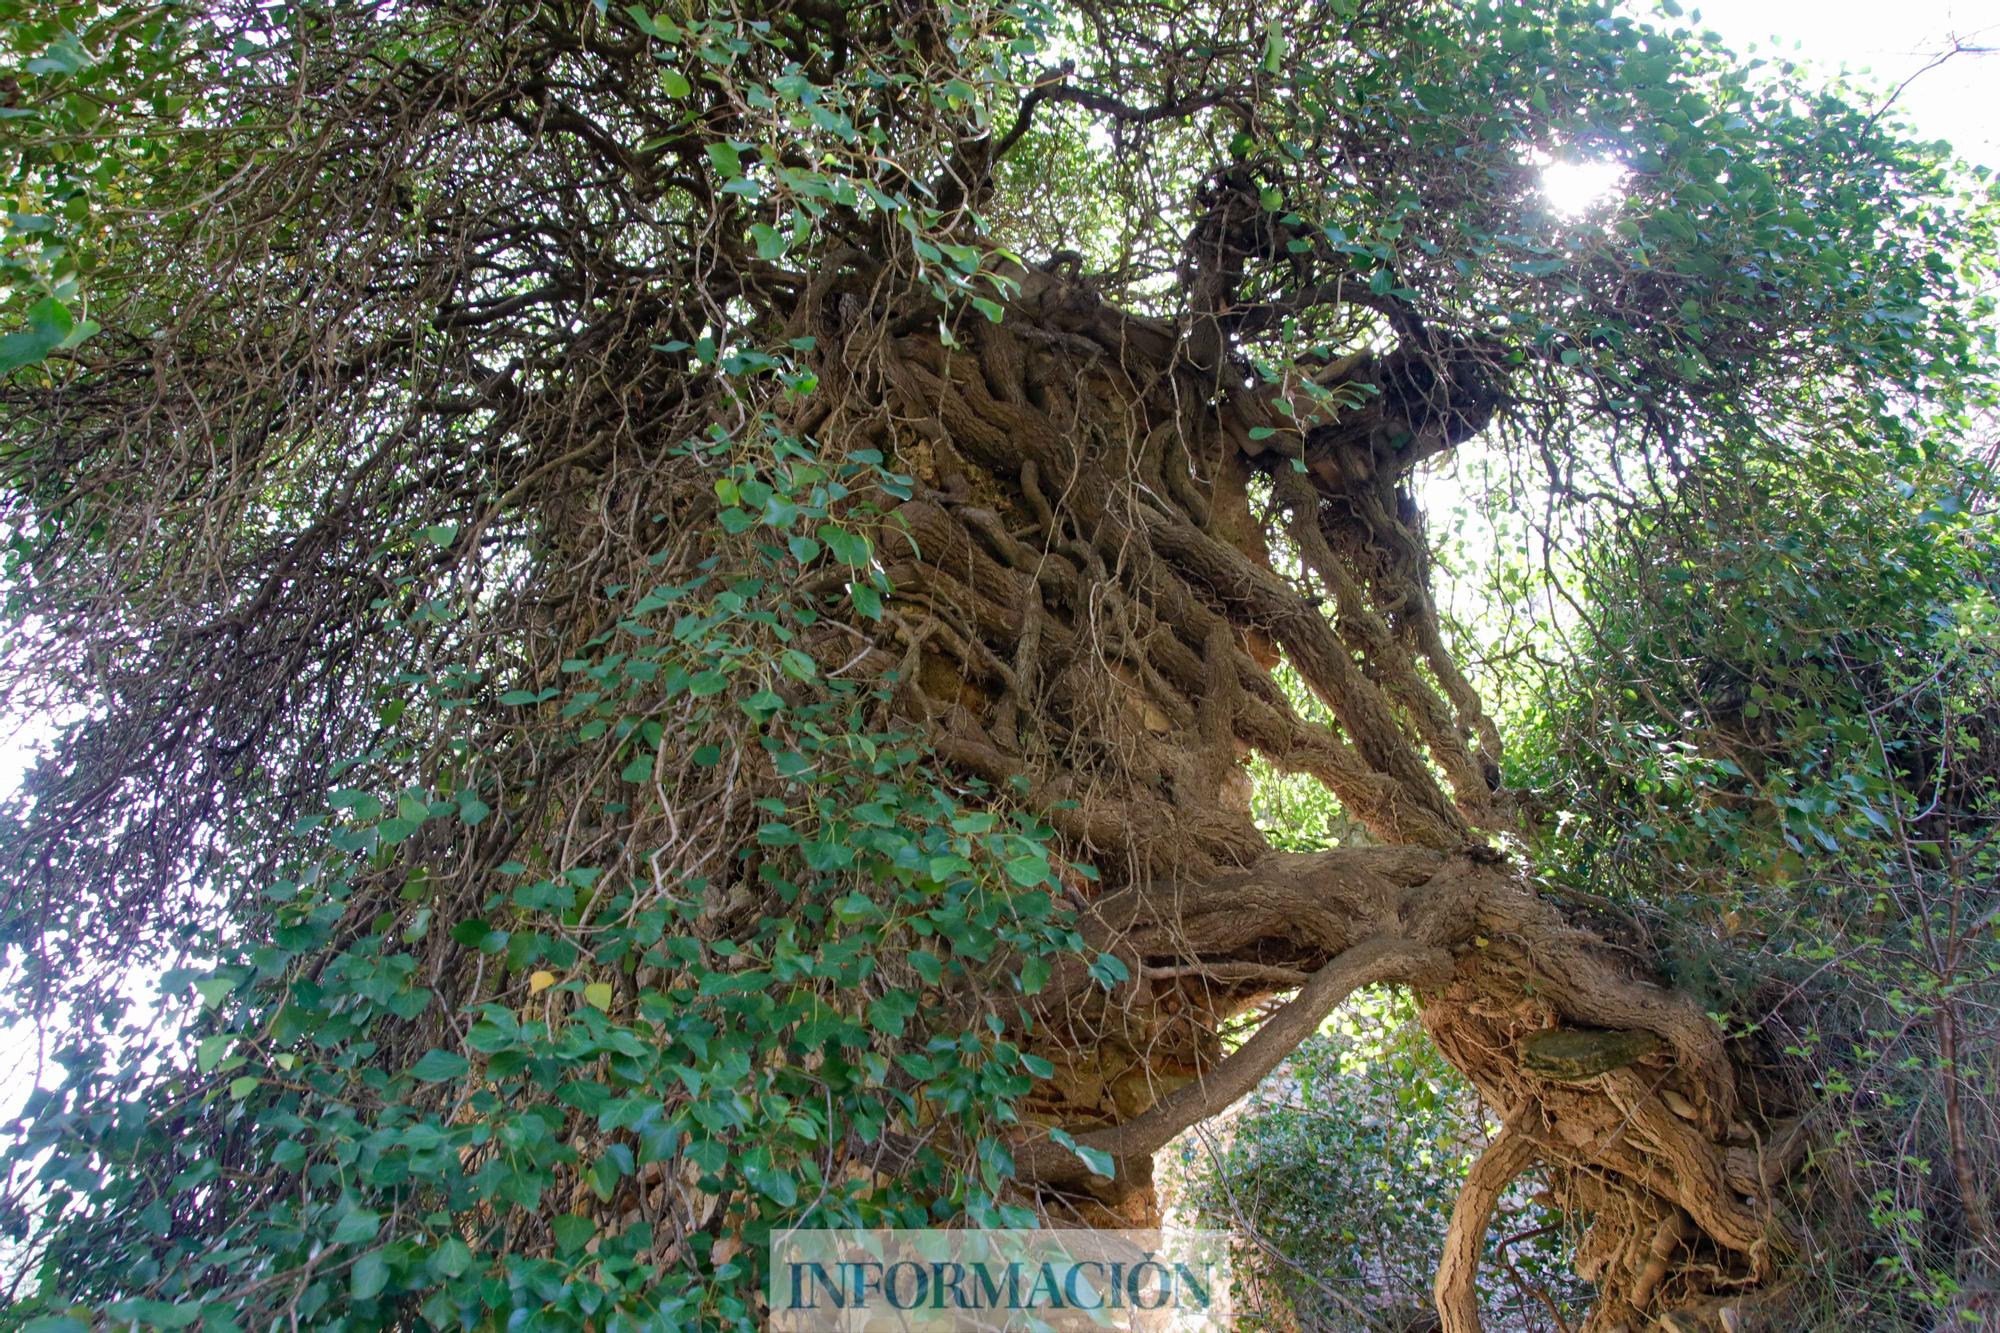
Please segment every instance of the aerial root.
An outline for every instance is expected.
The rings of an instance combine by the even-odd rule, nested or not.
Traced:
[[[1477,1278],[1485,1236],[1497,1203],[1510,1184],[1535,1161],[1535,1145],[1511,1124],[1504,1126],[1472,1166],[1453,1207],[1433,1288],[1442,1333],[1481,1333]]]

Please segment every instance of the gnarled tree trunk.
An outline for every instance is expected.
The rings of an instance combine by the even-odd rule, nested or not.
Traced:
[[[880,448],[918,483],[876,539],[896,594],[868,662],[899,681],[898,704],[951,764],[992,783],[1014,783],[1102,880],[1069,885],[1095,947],[1120,959],[1130,976],[1106,993],[1077,964],[1042,993],[1037,1050],[1057,1066],[1030,1101],[1038,1129],[1015,1145],[1023,1183],[1052,1217],[1127,1226],[1154,1216],[1150,1154],[1248,1091],[1357,986],[1391,982],[1416,989],[1429,1032],[1505,1123],[1464,1186],[1437,1279],[1438,1314],[1449,1333],[1477,1329],[1478,1261],[1494,1199],[1516,1175],[1542,1163],[1559,1205],[1593,1219],[1578,1265],[1601,1289],[1591,1329],[1723,1326],[1726,1310],[1775,1274],[1788,1232],[1772,1196],[1802,1151],[1786,1108],[1759,1101],[1741,1057],[1697,1006],[1646,976],[1645,960],[1566,920],[1494,846],[1515,815],[1497,783],[1497,734],[1444,647],[1427,586],[1425,543],[1405,482],[1410,464],[1477,431],[1489,410],[1475,359],[1438,343],[1321,368],[1324,409],[1293,419],[1276,406],[1285,387],[1247,383],[1228,364],[1215,323],[1179,329],[1113,309],[1055,273],[1027,271],[1002,323],[959,322],[952,338],[875,306],[867,283],[820,285],[792,329],[817,340],[822,387],[797,425],[837,449]],[[1251,820],[1244,760],[1251,753],[1322,782],[1372,835],[1372,844],[1301,855],[1272,850]],[[1235,1052],[1222,1053],[1219,1024],[1286,991],[1294,996]],[[1109,1178],[1039,1132],[1052,1126],[1117,1161]],[[1278,681],[1287,665],[1319,707],[1302,706]],[[1266,550],[1267,530],[1284,534],[1283,562]]]

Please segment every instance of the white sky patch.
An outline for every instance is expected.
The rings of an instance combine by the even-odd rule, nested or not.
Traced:
[[[1551,160],[1540,168],[1541,191],[1550,209],[1563,217],[1579,217],[1620,193],[1628,171],[1621,163],[1607,159]]]
[[[1891,114],[1908,122],[1920,136],[1947,139],[1964,159],[2000,169],[2000,104],[1992,90],[2000,65],[2000,4],[1993,0],[1899,0],[1892,14],[1869,0],[1698,0],[1683,0],[1691,6],[1680,23],[1717,32],[1743,57],[1804,61],[1822,77],[1831,77],[1843,64],[1876,94],[1875,105],[1897,90]],[[1645,0],[1627,0],[1626,11],[1639,18],[1653,17]],[[1951,49],[1955,41],[1967,48],[1939,63],[1940,54]]]

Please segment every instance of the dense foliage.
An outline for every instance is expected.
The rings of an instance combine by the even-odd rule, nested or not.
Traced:
[[[2000,804],[1994,728],[2000,721],[2000,550],[1991,474],[1955,446],[1830,468],[1790,461],[1690,481],[1668,501],[1614,516],[1566,566],[1579,601],[1567,629],[1506,603],[1505,586],[1487,623],[1522,628],[1492,693],[1520,701],[1503,716],[1520,785],[1545,795],[1546,816],[1534,837],[1552,889],[1593,910],[1641,908],[1638,929],[1682,983],[1797,1058],[1817,1097],[1829,1244],[1799,1278],[1794,1317],[1807,1327],[1902,1318],[1915,1325],[1981,1317],[1990,1299],[1997,1074],[1990,1058],[2000,964],[1991,896]],[[1222,1158],[1194,1151],[1199,1204],[1255,1239],[1246,1267],[1282,1292],[1280,1327],[1343,1327],[1352,1319],[1326,1293],[1365,1275],[1368,1295],[1423,1290],[1465,1151],[1465,1116],[1437,1116],[1432,1089],[1454,1089],[1450,1070],[1409,1050],[1407,1030],[1354,1032],[1366,1009],[1302,1047],[1275,1085],[1245,1106]],[[1368,1174],[1372,1147],[1389,1135],[1404,1146]],[[1530,1262],[1528,1285],[1561,1286]],[[1461,1154],[1439,1160],[1439,1137]]]
[[[1203,1222],[1236,1236],[1239,1326],[1255,1331],[1363,1327],[1409,1330],[1426,1324],[1440,1241],[1468,1166],[1489,1131],[1472,1088],[1430,1047],[1407,1001],[1387,993],[1358,997],[1296,1051],[1281,1072],[1229,1116],[1220,1130],[1190,1135],[1179,1150],[1187,1180],[1185,1206]],[[1540,1204],[1534,1180],[1521,1181],[1491,1231],[1485,1315],[1493,1328],[1536,1327],[1546,1322],[1548,1304],[1573,1321],[1587,1304],[1588,1290],[1566,1272],[1569,1247],[1561,1219]]]
[[[1817,1095],[1840,1221],[1814,1275],[1813,1317],[1830,1323],[1904,1306],[1913,1322],[1987,1308],[1995,1256],[1996,1070],[1990,1057],[2000,1001],[2000,948],[1990,887],[2000,866],[2000,527],[1990,471],[1942,444],[1931,453],[1887,451],[1867,465],[1748,468],[1691,484],[1684,509],[1634,516],[1608,533],[1590,575],[1622,596],[1597,603],[1572,669],[1591,672],[1592,690],[1555,692],[1516,754],[1540,766],[1560,810],[1544,835],[1557,882],[1582,892],[1652,905],[1678,977],[1800,1059]]]

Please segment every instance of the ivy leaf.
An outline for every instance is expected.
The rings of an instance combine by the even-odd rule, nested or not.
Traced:
[[[1094,1174],[1108,1178],[1115,1178],[1116,1170],[1114,1159],[1102,1151],[1081,1145],[1072,1135],[1060,1128],[1052,1128],[1049,1135],[1052,1140],[1073,1152]]]
[[[582,1250],[596,1234],[596,1225],[590,1218],[574,1214],[564,1214],[555,1218],[551,1225],[558,1251],[564,1254],[573,1254]]]
[[[865,534],[856,533],[832,524],[825,524],[818,529],[817,536],[838,561],[853,568],[865,568],[870,562],[873,547]]]
[[[436,1083],[458,1078],[466,1074],[470,1068],[469,1061],[461,1054],[434,1048],[421,1057],[410,1071],[414,1077],[423,1082]]]
[[[1019,976],[1020,986],[1024,994],[1031,995],[1039,994],[1046,986],[1052,974],[1052,965],[1045,957],[1032,956],[1024,961]]]
[[[746,1178],[753,1187],[783,1207],[789,1207],[797,1202],[798,1192],[796,1179],[788,1172],[773,1168],[766,1162],[753,1159],[745,1161],[743,1169]]]
[[[1090,966],[1090,975],[1108,992],[1131,978],[1129,970],[1124,962],[1110,953],[1100,953]]]
[[[446,1278],[457,1277],[469,1269],[473,1260],[472,1250],[464,1240],[455,1235],[442,1241],[428,1263],[433,1272]]]
[[[858,582],[849,584],[850,598],[857,611],[869,620],[878,620],[882,618],[883,606],[880,595],[872,585]]]
[[[0,337],[0,377],[22,367],[42,361],[50,352],[79,343],[96,331],[96,325],[88,321],[79,326],[66,306],[52,298],[46,298],[29,309],[27,329]]]
[[[1023,854],[1005,861],[1005,872],[1013,882],[1025,888],[1037,887],[1051,879],[1050,867],[1045,857],[1039,855]]]
[[[355,1300],[371,1300],[382,1292],[387,1284],[389,1276],[388,1266],[382,1250],[374,1250],[363,1255],[355,1262],[351,1276],[351,1293]]]
[[[739,151],[731,144],[725,141],[709,143],[706,147],[706,152],[718,172],[727,180],[742,176],[741,160]]]
[[[379,1213],[368,1209],[352,1208],[342,1217],[330,1238],[330,1244],[335,1246],[364,1243],[373,1239],[380,1230],[381,1218]]]

